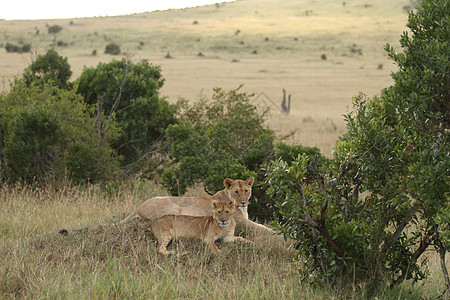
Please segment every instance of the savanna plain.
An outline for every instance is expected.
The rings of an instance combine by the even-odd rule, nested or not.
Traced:
[[[84,66],[92,66],[127,56],[134,60],[147,59],[153,64],[161,66],[165,82],[159,94],[173,104],[180,97],[191,101],[212,95],[212,88],[234,89],[241,85],[243,90],[254,94],[253,103],[271,108],[266,124],[281,135],[290,134],[293,143],[319,147],[323,154],[330,157],[335,141],[346,131],[343,115],[351,110],[352,97],[362,92],[372,97],[393,83],[389,73],[397,69],[382,50],[386,42],[397,47],[401,33],[406,30],[407,9],[415,7],[416,1],[361,0],[333,1],[242,0],[233,2],[186,9],[144,13],[124,16],[49,20],[0,20],[0,74],[3,90],[8,89],[8,82],[29,65],[36,54],[43,54],[53,45],[54,36],[47,33],[47,26],[58,25],[64,28],[56,35],[58,53],[69,60],[75,79],[79,76]],[[119,220],[149,197],[167,194],[161,187],[148,181],[140,180],[112,190],[100,186],[72,187],[65,183],[39,189],[22,186],[0,186],[0,298],[34,298],[73,299],[85,298],[204,299],[294,299],[367,298],[364,285],[349,287],[342,293],[306,283],[299,274],[302,264],[293,260],[295,253],[281,236],[239,228],[236,233],[256,242],[253,246],[242,244],[220,244],[221,254],[213,255],[202,243],[185,240],[173,244],[177,254],[169,258],[158,256],[151,235],[134,224],[118,225]],[[443,285],[437,257],[430,254],[428,260],[429,278],[417,284],[407,283],[392,290],[387,288],[376,292],[377,299],[430,299],[439,296]],[[6,53],[5,46],[7,42],[15,44],[31,43],[32,53]],[[283,88],[291,98],[290,114],[282,114],[280,110]],[[103,53],[106,45],[112,42],[119,44],[123,54],[116,56]],[[189,195],[202,195],[201,189],[192,189]]]

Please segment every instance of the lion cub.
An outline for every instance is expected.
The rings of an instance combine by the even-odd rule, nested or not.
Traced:
[[[201,239],[210,247],[213,252],[221,252],[213,242],[222,237],[225,242],[244,241],[242,242],[253,243],[241,237],[234,236],[234,232],[236,224],[233,215],[235,208],[235,203],[232,201],[227,204],[214,200],[212,203],[213,215],[209,216],[199,217],[183,215],[166,215],[149,223],[149,227],[153,233],[158,243],[157,252],[165,255],[172,254],[166,248],[171,239],[181,237]]]

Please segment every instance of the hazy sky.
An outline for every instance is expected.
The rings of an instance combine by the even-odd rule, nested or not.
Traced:
[[[171,8],[180,8],[205,5],[221,2],[226,2],[226,0],[127,0],[118,1],[114,0],[21,0],[5,0],[0,10],[0,19],[4,19],[8,20],[15,19],[42,19],[65,18],[87,17],[100,16],[110,16],[144,12],[156,10],[163,10]]]

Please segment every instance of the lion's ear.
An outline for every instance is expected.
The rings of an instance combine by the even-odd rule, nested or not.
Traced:
[[[217,200],[214,200],[212,203],[212,205],[213,209],[217,209],[219,204]]]
[[[233,183],[233,180],[229,178],[226,178],[223,183],[225,184],[223,185],[227,188],[225,189],[230,189]]]
[[[251,187],[252,187],[254,182],[254,178],[253,177],[249,177],[246,181],[246,184],[250,186]]]

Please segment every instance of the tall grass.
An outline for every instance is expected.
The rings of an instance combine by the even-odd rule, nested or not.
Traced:
[[[129,298],[162,299],[334,299],[343,297],[353,299],[368,298],[363,286],[350,288],[343,293],[334,292],[326,286],[315,287],[302,282],[298,270],[303,266],[293,260],[295,253],[281,237],[262,232],[239,228],[237,233],[255,242],[255,245],[241,244],[219,244],[220,254],[212,254],[207,246],[200,242],[184,239],[172,244],[176,254],[170,257],[164,257],[156,253],[155,243],[150,232],[142,230],[133,222],[123,225],[116,224],[120,219],[149,197],[163,193],[157,186],[140,182],[118,190],[113,193],[95,186],[82,188],[64,187],[45,189],[3,186],[0,191],[0,298],[110,299]],[[383,289],[377,292],[378,297],[393,299],[411,298],[420,300],[422,296],[439,294],[439,271],[431,277],[428,285],[415,286],[405,285],[395,290]]]

